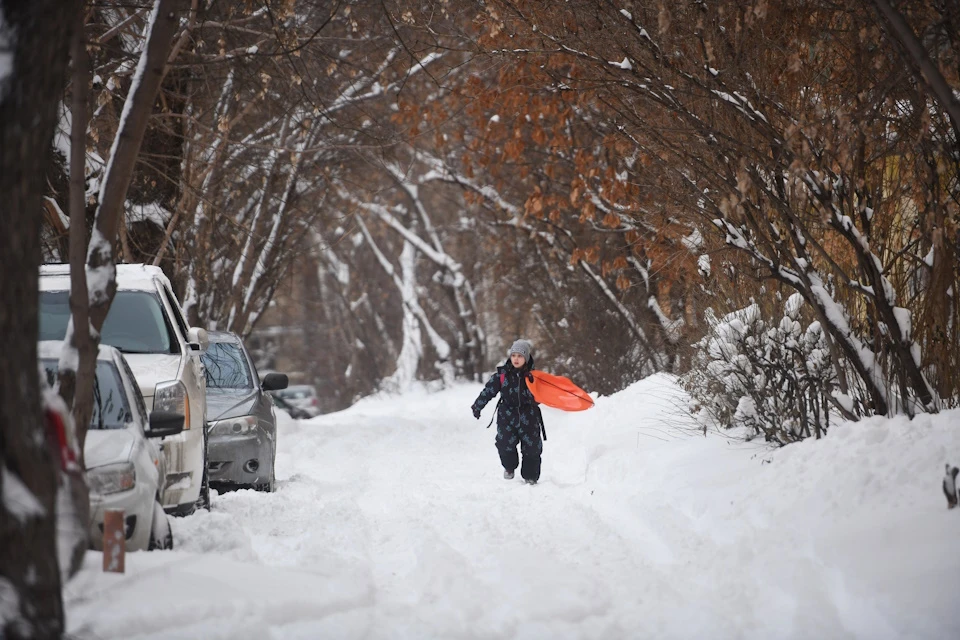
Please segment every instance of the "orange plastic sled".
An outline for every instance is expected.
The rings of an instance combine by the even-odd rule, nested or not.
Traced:
[[[582,411],[594,406],[594,400],[584,391],[567,378],[535,370],[531,372],[534,378],[533,382],[527,381],[527,385],[537,402],[552,407],[568,411]]]

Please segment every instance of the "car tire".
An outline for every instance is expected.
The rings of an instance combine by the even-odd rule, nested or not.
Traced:
[[[208,440],[205,426],[204,428],[203,447],[203,466],[200,491],[198,498],[196,502],[195,508],[210,511],[210,488],[208,474],[208,459],[207,454]]]
[[[150,536],[148,546],[148,550],[168,550],[173,549],[173,541],[172,530],[167,515],[159,501],[156,501],[154,507],[153,518],[151,524]]]

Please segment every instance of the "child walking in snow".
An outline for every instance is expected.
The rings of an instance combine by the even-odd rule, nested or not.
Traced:
[[[542,417],[539,405],[525,382],[534,380],[530,372],[533,368],[532,344],[528,340],[519,339],[510,347],[508,359],[492,376],[471,407],[474,417],[479,419],[483,408],[499,393],[500,397],[497,407],[497,433],[495,442],[504,471],[504,479],[513,479],[516,468],[520,466],[521,477],[529,484],[536,484],[540,475],[542,444],[541,434],[543,429]],[[517,452],[518,444],[522,454],[522,466]]]

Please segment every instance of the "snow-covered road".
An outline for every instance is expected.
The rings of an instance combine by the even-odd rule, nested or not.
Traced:
[[[493,443],[494,429],[483,430],[494,409],[489,406],[478,424],[468,410],[481,385],[364,401],[346,411],[280,427],[277,493],[240,491],[215,497],[212,511],[174,521],[176,551],[129,554],[126,576],[100,574],[100,554],[89,552],[85,570],[66,587],[69,630],[79,638],[546,638],[960,638],[957,592],[960,587],[960,513],[947,511],[937,483],[946,458],[960,459],[960,413],[906,420],[879,420],[837,429],[830,438],[777,451],[691,434],[691,420],[682,413],[684,397],[667,376],[656,375],[578,415],[545,410],[547,433],[541,482],[536,487],[504,480]]]

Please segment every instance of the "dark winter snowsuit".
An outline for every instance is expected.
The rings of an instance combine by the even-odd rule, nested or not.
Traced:
[[[497,433],[495,442],[503,467],[509,471],[514,471],[519,463],[517,447],[521,448],[522,457],[521,476],[526,480],[538,481],[540,475],[542,444],[541,434],[542,418],[539,406],[525,382],[525,378],[534,365],[532,356],[521,370],[516,369],[509,360],[497,369],[472,405],[473,412],[476,416],[499,393],[501,397],[497,414]]]

